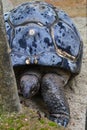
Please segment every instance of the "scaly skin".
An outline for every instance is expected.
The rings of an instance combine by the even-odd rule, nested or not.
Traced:
[[[41,85],[41,93],[43,97],[43,99],[45,103],[47,106],[49,112],[49,116],[48,118],[53,121],[65,127],[66,127],[69,121],[70,116],[70,112],[68,103],[64,93],[64,88],[63,88],[66,84],[67,83],[70,76],[68,73],[64,73],[63,70],[60,75],[60,72],[56,74],[54,71],[54,73],[52,72],[44,73],[44,75],[42,75],[42,72],[31,71],[31,72],[29,71],[25,73],[21,76],[20,81],[21,91],[23,95],[25,98],[29,98],[35,95],[39,90],[39,89]]]
[[[64,90],[63,91],[64,82],[63,77],[62,77],[59,75],[51,73],[47,74],[43,77],[42,82],[41,91],[44,101],[46,104],[48,108],[49,113],[50,115],[49,114],[49,119],[65,127],[66,127],[69,121],[70,116],[70,112],[68,103],[65,97]]]

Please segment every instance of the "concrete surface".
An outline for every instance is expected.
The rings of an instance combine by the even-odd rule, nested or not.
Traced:
[[[83,59],[81,73],[74,79],[69,83],[69,86],[66,86],[65,91],[66,91],[66,95],[68,99],[70,105],[71,115],[71,119],[69,124],[68,127],[71,130],[85,130],[85,117],[87,102],[87,40],[86,35],[87,31],[86,33],[87,28],[86,17],[76,16],[78,17],[73,18],[74,21],[82,37],[83,42],[84,44],[84,48]],[[30,1],[28,0],[3,0],[4,10],[5,12],[11,9],[16,5],[25,1]]]

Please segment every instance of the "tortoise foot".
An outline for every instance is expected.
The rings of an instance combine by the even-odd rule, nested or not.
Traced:
[[[58,115],[57,117],[56,113],[54,117],[54,115],[50,115],[49,118],[51,121],[55,122],[59,125],[64,127],[68,127],[67,126],[69,122],[69,116],[63,115]]]

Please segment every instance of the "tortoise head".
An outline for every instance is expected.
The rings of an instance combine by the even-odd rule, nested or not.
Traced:
[[[20,88],[22,93],[25,98],[30,98],[35,95],[38,91],[40,87],[39,80],[38,76],[33,74],[26,74],[22,75],[22,77],[20,79]]]

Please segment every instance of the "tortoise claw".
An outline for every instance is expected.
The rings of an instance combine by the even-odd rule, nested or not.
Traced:
[[[49,118],[51,121],[55,122],[59,125],[64,127],[68,127],[67,126],[69,122],[69,117],[64,115],[61,115],[57,117],[52,115],[50,115]]]

